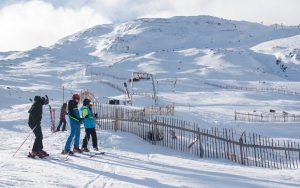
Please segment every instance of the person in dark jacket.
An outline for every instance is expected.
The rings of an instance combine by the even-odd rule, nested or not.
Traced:
[[[59,124],[56,131],[60,131],[60,128],[63,123],[62,131],[66,131],[66,122],[67,124],[65,116],[68,114],[66,109],[67,107],[67,103],[64,103],[62,107],[61,108],[60,115],[60,119]]]
[[[97,144],[97,136],[95,126],[96,125],[90,104],[92,102],[88,99],[84,99],[83,104],[82,108],[81,106],[82,117],[84,118],[83,121],[85,128],[85,132],[86,134],[83,140],[82,147],[82,151],[87,152],[89,152],[89,150],[87,147],[87,146],[91,136],[94,150],[97,151],[99,150]]]
[[[34,102],[29,111],[29,117],[28,124],[29,126],[33,131],[36,137],[33,145],[32,152],[29,153],[28,157],[33,157],[37,156],[41,158],[46,157],[44,156],[49,156],[49,154],[43,150],[43,144],[42,139],[43,141],[43,136],[41,127],[42,113],[43,109],[43,105],[47,105],[49,102],[48,96],[46,95],[44,99],[44,97],[36,96],[34,98]]]
[[[81,151],[79,147],[80,137],[80,124],[82,123],[82,119],[79,112],[78,105],[80,98],[81,97],[77,94],[74,94],[72,98],[73,99],[69,101],[68,106],[68,112],[70,124],[70,128],[71,128],[70,134],[65,145],[65,147],[61,154],[65,154],[72,155],[75,153],[81,153]],[[71,145],[73,140],[74,140],[74,144],[73,153],[70,149]]]

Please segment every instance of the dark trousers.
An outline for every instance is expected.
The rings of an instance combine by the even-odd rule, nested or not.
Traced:
[[[96,148],[97,146],[97,138],[96,129],[94,128],[85,128],[86,135],[85,136],[83,140],[82,148],[87,148],[88,142],[90,139],[91,136],[92,138],[93,148]]]
[[[60,119],[59,126],[58,124],[57,131],[59,131],[62,124],[63,124],[62,131],[65,131],[66,129],[66,122],[67,124],[66,119]]]
[[[32,152],[37,152],[42,150],[43,148],[43,142],[42,144],[43,136],[42,131],[40,123],[33,125],[29,125],[31,129],[32,129],[34,133],[36,138],[35,139],[32,150]]]

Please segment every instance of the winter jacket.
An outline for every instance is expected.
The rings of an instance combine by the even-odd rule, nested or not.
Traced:
[[[76,101],[72,100],[70,100],[68,104],[68,112],[69,116],[70,124],[75,125],[79,125],[80,127],[81,120],[80,113],[78,109]]]
[[[95,128],[95,121],[93,117],[93,115],[89,107],[87,106],[82,106],[81,109],[83,119],[84,117],[83,121],[85,128]]]
[[[41,122],[43,109],[42,105],[43,107],[43,101],[39,99],[37,99],[33,104],[28,112],[29,114],[28,124],[31,126],[35,126],[36,124],[40,124]]]
[[[60,113],[60,120],[61,120],[65,119],[65,115],[67,115],[68,114],[66,110],[66,108],[62,107]]]

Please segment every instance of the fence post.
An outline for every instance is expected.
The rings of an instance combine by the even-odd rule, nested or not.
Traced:
[[[245,161],[244,157],[243,153],[244,155],[243,146],[243,139],[242,138],[245,133],[245,131],[244,131],[241,136],[239,140],[240,150],[241,160],[241,164],[244,165],[245,165]]]
[[[204,151],[203,146],[202,143],[203,145],[200,133],[200,128],[197,128],[199,139],[200,153],[200,158],[204,158]]]
[[[115,111],[115,123],[114,128],[116,132],[118,129],[118,108],[116,108]]]

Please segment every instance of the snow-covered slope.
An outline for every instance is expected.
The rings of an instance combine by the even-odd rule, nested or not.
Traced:
[[[104,187],[176,187],[180,186],[193,187],[235,187],[295,187],[299,186],[298,170],[273,171],[254,168],[246,168],[226,162],[201,160],[150,145],[128,134],[103,131],[98,133],[103,147],[111,154],[100,159],[91,160],[76,158],[66,163],[59,163],[29,160],[21,157],[28,151],[29,140],[21,150],[17,158],[11,160],[10,156],[30,131],[27,125],[27,111],[31,104],[29,99],[37,95],[48,94],[53,107],[58,109],[62,103],[62,87],[65,86],[65,100],[69,99],[71,94],[85,88],[93,90],[101,102],[107,102],[109,98],[125,99],[122,91],[124,81],[130,78],[133,71],[147,72],[154,75],[160,104],[174,103],[176,107],[176,117],[198,122],[205,129],[213,126],[234,128],[241,132],[253,132],[280,139],[288,139],[299,140],[300,123],[251,123],[234,121],[234,111],[251,112],[255,110],[264,112],[272,109],[300,114],[300,103],[298,95],[289,95],[273,92],[260,92],[263,88],[278,89],[296,92],[300,92],[299,36],[300,32],[298,27],[279,27],[275,25],[267,26],[255,23],[228,20],[207,16],[198,16],[194,17],[176,17],[168,19],[140,19],[116,25],[100,25],[67,37],[50,47],[40,47],[24,52],[0,52],[0,132],[3,136],[0,141],[1,149],[1,186],[20,185],[27,187],[38,184],[55,186]],[[65,134],[51,135],[49,125],[49,113],[45,107],[43,123],[46,149],[56,156],[62,148],[66,138]],[[152,86],[150,80],[134,83],[134,91],[152,93]],[[133,96],[133,105],[142,106],[153,104],[153,100],[146,97]],[[258,88],[257,91],[234,90],[240,87]],[[226,90],[215,85],[233,86]],[[44,178],[39,177],[40,170],[48,176]],[[53,171],[45,171],[50,165]],[[18,172],[31,173],[27,176]],[[113,142],[122,139],[129,141]],[[57,174],[64,179],[55,178]]]

